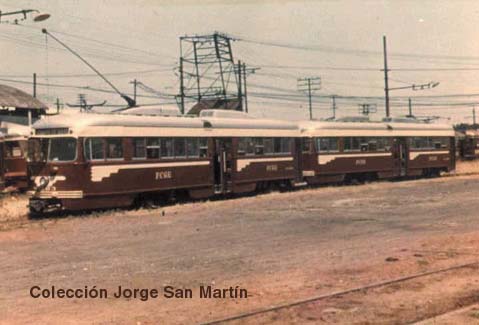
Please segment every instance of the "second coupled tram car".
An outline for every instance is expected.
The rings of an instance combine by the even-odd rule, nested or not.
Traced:
[[[113,114],[88,114],[52,117],[41,120],[33,126],[34,133],[29,141],[30,160],[29,166],[32,185],[30,210],[37,213],[58,209],[72,210],[129,206],[139,199],[167,196],[175,192],[185,193],[193,198],[203,198],[230,193],[242,193],[273,185],[282,186],[294,186],[330,182],[339,182],[349,178],[388,178],[436,174],[454,169],[454,132],[452,127],[428,124],[309,122],[299,123],[251,118],[243,113],[207,110],[198,117],[141,116]]]

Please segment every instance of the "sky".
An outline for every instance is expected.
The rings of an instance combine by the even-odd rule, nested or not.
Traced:
[[[131,80],[136,79],[157,92],[138,91],[138,104],[158,103],[169,107],[176,101],[170,96],[179,93],[178,62],[181,36],[209,34],[218,31],[233,37],[232,49],[234,58],[259,69],[248,77],[249,112],[255,116],[288,119],[305,119],[309,116],[307,96],[297,90],[297,78],[321,77],[321,89],[317,90],[313,99],[313,116],[318,119],[331,116],[331,95],[337,95],[337,116],[358,115],[359,104],[375,104],[378,110],[372,117],[384,117],[383,35],[387,36],[387,43],[390,87],[395,88],[439,81],[438,87],[418,91],[407,89],[391,90],[391,115],[398,116],[407,114],[407,98],[411,96],[414,114],[420,116],[438,116],[446,123],[471,122],[473,105],[479,102],[479,43],[476,39],[479,22],[479,1],[235,1],[208,0],[204,1],[141,0],[137,1],[89,0],[0,0],[0,10],[4,12],[21,9],[35,9],[51,14],[51,18],[38,24],[29,19],[15,24],[0,23],[0,82],[32,93],[32,73],[38,74],[38,97],[51,106],[58,96],[63,103],[76,103],[78,93],[85,93],[89,102],[106,102],[112,105],[121,105],[125,102],[115,94],[81,88],[86,87],[110,91],[110,87],[77,58],[40,32],[46,28],[96,67],[122,92],[132,93]]]

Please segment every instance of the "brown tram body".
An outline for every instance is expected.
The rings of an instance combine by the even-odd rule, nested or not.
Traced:
[[[464,160],[473,160],[479,158],[479,131],[474,129],[468,129],[470,130],[458,131],[456,132],[457,154],[458,157]]]
[[[33,125],[34,133],[29,143],[31,154],[30,168],[32,185],[30,208],[34,213],[58,208],[71,210],[130,206],[139,197],[164,195],[181,190],[195,199],[230,193],[243,193],[274,184],[281,186],[301,185],[344,180],[350,176],[374,176],[378,178],[387,178],[433,174],[454,169],[454,134],[452,127],[422,124],[309,122],[299,123],[249,118],[245,114],[232,112],[221,118],[213,111],[204,111],[200,117],[155,117],[97,114],[85,114],[68,118],[63,116],[44,119]]]
[[[8,135],[4,138],[3,147],[3,154],[2,152],[3,164],[2,169],[6,188],[10,188],[16,190],[23,190],[27,189],[29,183],[27,173],[27,145],[28,141],[26,136],[14,135]]]

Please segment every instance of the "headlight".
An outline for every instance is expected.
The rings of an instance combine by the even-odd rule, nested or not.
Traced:
[[[45,177],[41,177],[39,181],[39,185],[37,189],[40,190],[44,189],[48,184],[49,183],[49,179]]]

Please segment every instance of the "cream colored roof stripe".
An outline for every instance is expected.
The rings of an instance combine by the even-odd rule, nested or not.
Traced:
[[[329,155],[322,154],[318,155],[318,164],[320,165],[324,165],[336,159],[341,158],[351,158],[372,157],[384,157],[391,156],[391,152],[386,152],[384,153],[369,153],[347,154],[327,154]]]
[[[270,162],[289,161],[293,161],[293,157],[289,156],[289,157],[266,158],[246,159],[238,159],[237,162],[237,172],[239,172],[243,169],[245,168],[252,163],[263,162]]]
[[[112,174],[117,173],[121,170],[132,169],[141,169],[162,168],[175,167],[194,166],[198,166],[209,165],[211,161],[190,161],[186,162],[168,162],[158,163],[136,164],[108,165],[94,166],[91,167],[91,182],[99,182],[106,178],[110,177]]]
[[[447,154],[449,154],[449,151],[419,151],[417,152],[409,152],[409,159],[412,160],[413,160],[422,155]]]
[[[454,135],[453,131],[449,130],[385,130],[363,129],[353,129],[349,130],[341,129],[320,129],[316,130],[310,130],[303,132],[303,136],[318,137],[340,137],[344,136],[351,137],[366,137],[370,136],[377,137],[397,137],[428,136],[453,137]]]

